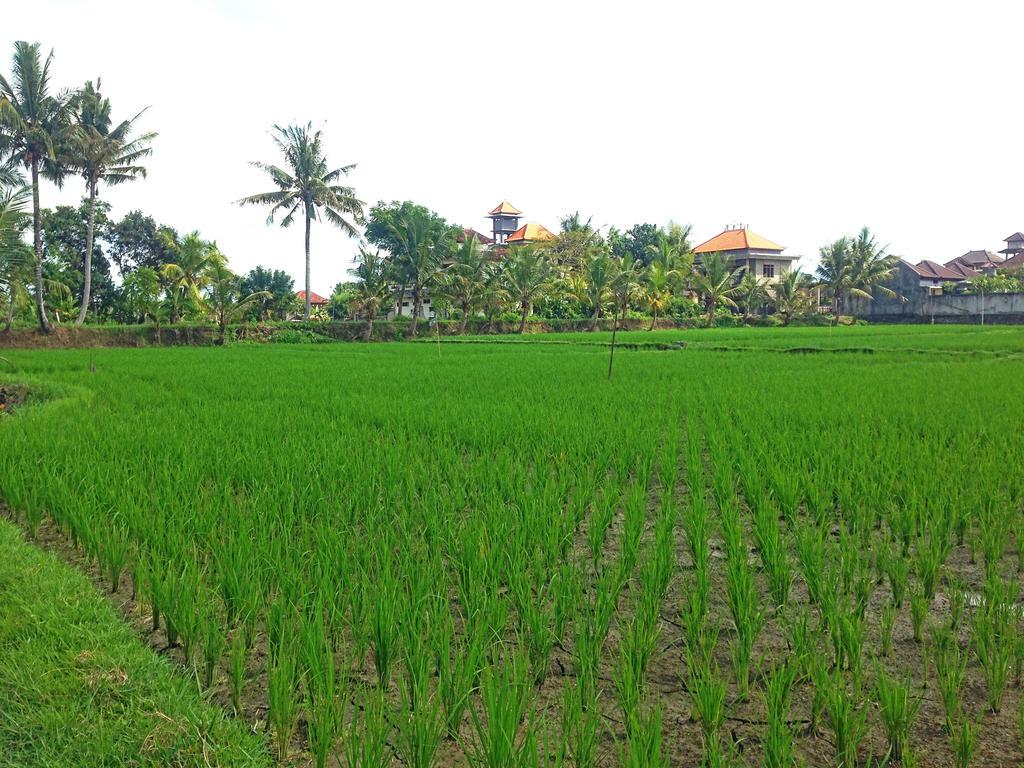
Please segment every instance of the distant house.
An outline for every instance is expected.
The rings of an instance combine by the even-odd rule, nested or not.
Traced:
[[[464,243],[467,239],[475,239],[480,245],[489,246],[495,243],[495,239],[479,232],[472,228],[463,228],[461,233],[456,237],[457,243]]]
[[[521,245],[538,242],[548,242],[556,239],[556,235],[542,225],[537,223],[529,223],[524,225],[508,236],[505,242],[510,245]]]
[[[695,247],[693,251],[698,261],[705,254],[720,253],[727,257],[733,269],[744,269],[750,271],[764,282],[776,283],[792,269],[793,262],[799,259],[799,256],[782,254],[785,248],[752,231],[745,226],[728,227],[717,235]]]
[[[899,263],[913,272],[916,277],[916,287],[912,276],[909,281],[904,280],[901,285],[904,295],[911,293],[908,288],[924,289],[929,295],[941,295],[943,283],[960,283],[980,273],[972,272],[961,264],[954,269],[930,260],[919,261],[916,265],[901,259]]]
[[[962,280],[968,280],[983,274],[957,260],[954,260],[944,265],[946,269],[948,269],[959,276]]]
[[[314,292],[310,292],[310,303],[313,310],[325,308],[329,304],[329,300],[319,295]],[[306,297],[306,293],[303,289],[295,293],[298,302],[304,306]]]
[[[973,271],[975,275],[980,274],[994,274],[997,269],[1001,267],[1004,261],[1004,257],[986,250],[972,250],[944,264],[945,267],[951,269],[963,268]]]
[[[1024,254],[1024,234],[1018,231],[1003,239],[1007,246],[999,252],[1005,256],[1007,261],[1008,260]]]
[[[557,236],[541,224],[532,222],[520,225],[523,212],[506,200],[500,203],[487,213],[485,217],[491,220],[492,235],[489,236],[471,227],[463,227],[456,237],[457,242],[464,243],[468,238],[476,240],[493,261],[499,261],[507,256],[509,246],[548,242],[555,240]],[[388,320],[401,316],[411,317],[414,303],[410,290],[404,290],[399,298],[399,287],[394,285],[396,298],[386,314]],[[429,290],[425,290],[422,299],[420,319],[432,319],[437,311],[431,302]]]
[[[520,210],[507,201],[503,201],[486,215],[492,222],[492,243],[498,246],[506,245],[522,245],[537,242],[544,242],[556,239],[555,235],[541,224],[531,222],[520,226],[519,221],[523,214]]]
[[[1024,251],[1008,258],[1000,265],[999,270],[1001,272],[1015,272],[1024,269]]]

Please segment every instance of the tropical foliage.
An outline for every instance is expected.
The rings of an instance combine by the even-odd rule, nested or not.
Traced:
[[[322,132],[309,125],[272,126],[273,143],[284,158],[284,167],[262,162],[252,162],[253,166],[267,172],[275,186],[276,190],[244,197],[237,202],[241,205],[256,205],[271,206],[267,221],[272,224],[280,214],[280,226],[287,228],[299,217],[303,219],[305,236],[305,295],[304,318],[309,321],[311,314],[311,228],[314,221],[325,220],[351,237],[359,236],[358,226],[363,223],[363,204],[356,196],[355,189],[337,183],[355,168],[354,164],[331,169],[324,152]]]

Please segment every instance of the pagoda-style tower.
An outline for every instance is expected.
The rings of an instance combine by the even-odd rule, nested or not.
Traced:
[[[519,222],[522,212],[513,206],[508,201],[504,201],[486,215],[492,220],[492,232],[495,243],[499,245],[505,244],[508,237],[519,229]]]

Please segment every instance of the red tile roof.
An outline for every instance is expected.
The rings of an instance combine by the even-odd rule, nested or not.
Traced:
[[[502,201],[500,204],[490,211],[488,215],[491,216],[503,214],[504,215],[520,215],[523,213],[507,201]]]
[[[724,252],[750,249],[764,251],[771,251],[782,252],[785,248],[745,228],[728,229],[692,249],[694,253],[707,253]]]
[[[464,228],[460,234],[456,238],[457,242],[463,243],[467,237],[471,237],[477,240],[480,244],[489,245],[495,243],[494,239],[471,228]]]
[[[512,243],[516,243],[540,241],[548,241],[556,239],[556,236],[542,225],[535,223],[529,223],[524,225],[508,236],[507,242]]]
[[[983,250],[972,250],[955,259],[970,267],[982,265],[990,265],[997,264],[1003,261],[1003,257],[989,251]]]
[[[1018,253],[1018,254],[1005,260],[999,265],[998,270],[1001,272],[1006,272],[1013,271],[1024,268],[1024,253]]]
[[[959,275],[964,279],[970,279],[980,274],[978,271],[965,264],[957,258],[944,265],[946,268]]]
[[[310,292],[310,302],[312,306],[323,306],[328,304],[329,300],[319,295],[314,292]],[[306,293],[304,290],[296,291],[296,296],[301,302],[305,302]]]
[[[936,262],[928,260],[923,260],[917,264],[911,266],[918,275],[927,279],[949,281],[957,281],[965,279],[962,276],[950,269]]]

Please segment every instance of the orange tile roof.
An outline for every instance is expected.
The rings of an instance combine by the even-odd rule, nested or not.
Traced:
[[[319,295],[314,292],[310,292],[310,301],[311,305],[325,305],[329,303],[329,300]],[[304,303],[306,295],[304,290],[296,291],[296,297]]]
[[[507,201],[503,201],[497,206],[489,212],[489,215],[497,215],[501,214],[510,215],[520,215],[523,213]]]
[[[694,253],[710,253],[749,249],[782,252],[785,248],[745,228],[740,229],[728,229],[692,249]]]
[[[528,223],[517,230],[506,238],[508,243],[523,242],[548,241],[556,239],[556,236],[542,225],[535,223]]]

